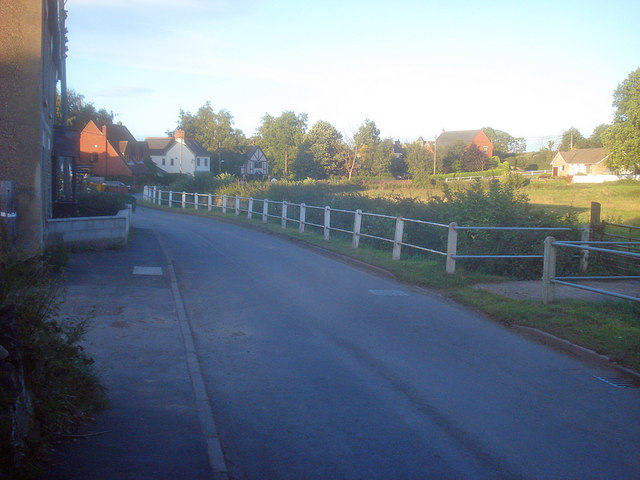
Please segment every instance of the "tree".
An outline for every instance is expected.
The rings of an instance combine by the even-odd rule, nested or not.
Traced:
[[[376,144],[380,142],[379,131],[374,121],[367,118],[363,124],[359,127],[357,132],[349,139],[347,139],[351,151],[345,169],[350,180],[353,174],[356,170],[360,170],[364,173],[369,173],[370,167],[373,157],[373,151]]]
[[[610,153],[607,163],[608,167],[615,171],[629,171],[636,172],[640,170],[640,67],[633,72],[619,85],[614,93],[613,105],[616,109],[613,125],[602,134],[603,147]]]
[[[442,173],[460,172],[462,168],[462,159],[467,146],[463,141],[457,141],[444,148],[438,148],[437,157],[438,170]]]
[[[608,124],[600,124],[594,128],[592,135],[589,137],[585,143],[585,148],[598,148],[603,147],[602,138],[602,134],[611,126]]]
[[[208,152],[212,153],[213,159],[217,155],[219,161],[225,161],[219,167],[221,171],[223,164],[226,171],[232,171],[239,174],[239,165],[248,142],[242,131],[234,127],[234,122],[232,114],[223,108],[216,113],[208,100],[194,115],[181,109],[179,112],[178,127],[185,131],[186,136],[198,140]]]
[[[522,137],[518,137],[516,138],[506,132],[488,127],[483,127],[482,129],[492,143],[494,148],[494,155],[496,155],[503,159],[511,155],[524,152],[526,149],[526,140]]]
[[[340,154],[344,147],[344,143],[342,139],[342,135],[331,123],[324,121],[317,121],[305,136],[303,144],[300,149],[300,152],[296,161],[296,175],[300,178],[326,178],[330,176],[341,174],[342,168]]]
[[[569,129],[563,132],[562,137],[561,143],[559,149],[561,151],[568,151],[577,148],[581,148],[585,140],[584,138],[577,128],[571,126]]]
[[[488,164],[489,158],[477,145],[471,143],[465,150],[461,158],[462,171],[468,171],[472,172],[485,170]]]
[[[93,120],[96,125],[100,126],[113,123],[114,113],[103,108],[98,110],[92,102],[86,102],[83,95],[70,88],[67,92],[68,116],[68,125],[80,128],[84,128],[89,121]],[[56,124],[62,124],[62,116],[61,97],[59,92],[56,97]]]
[[[417,178],[421,176],[428,175],[433,169],[433,155],[425,149],[425,148],[419,141],[405,146],[406,152],[406,162],[408,171],[412,178]]]
[[[289,162],[296,159],[298,155],[298,150],[302,143],[306,132],[308,117],[306,113],[301,113],[297,115],[292,111],[285,111],[278,117],[272,117],[268,113],[262,118],[262,122],[258,130],[262,149],[270,160],[270,168],[273,175],[282,175],[286,177],[290,176],[289,167]]]

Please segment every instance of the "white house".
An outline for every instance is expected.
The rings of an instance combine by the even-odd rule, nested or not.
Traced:
[[[211,156],[201,144],[197,140],[190,138],[186,138],[183,130],[176,130],[173,137],[153,137],[145,139],[149,147],[149,151],[151,159],[161,170],[167,173],[183,173],[193,175],[200,172],[210,172],[211,164]]]
[[[256,145],[252,145],[247,148],[242,165],[240,167],[240,173],[243,178],[250,178],[263,180],[268,177],[268,159],[260,147]]]

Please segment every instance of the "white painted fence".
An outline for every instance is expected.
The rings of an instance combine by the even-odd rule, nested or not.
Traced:
[[[330,206],[317,206],[265,199],[259,199],[235,196],[165,191],[161,190],[154,186],[145,186],[143,190],[143,199],[158,205],[165,205],[171,208],[190,208],[211,211],[218,208],[226,215],[230,209],[236,216],[245,213],[250,220],[256,214],[261,215],[262,222],[267,223],[270,217],[280,221],[282,228],[286,228],[288,223],[297,223],[299,232],[304,232],[308,226],[320,229],[325,240],[329,240],[332,231],[352,235],[352,248],[358,248],[361,237],[387,242],[392,245],[392,260],[400,260],[402,247],[426,252],[446,257],[446,271],[450,274],[455,273],[456,259],[543,259],[543,254],[462,255],[457,254],[458,231],[465,230],[522,231],[539,231],[543,232],[562,231],[576,231],[576,229],[561,227],[485,227],[459,226],[454,222],[447,224],[367,212],[338,209]],[[404,226],[411,223],[431,228],[447,229],[447,243],[440,249],[404,242]],[[362,225],[365,218],[380,218],[395,222],[393,239],[362,232]],[[353,215],[352,230],[332,226],[331,219],[334,214]],[[307,217],[307,210],[322,210],[323,223],[311,223]],[[589,229],[587,225],[578,232],[581,239],[588,239]],[[269,213],[269,205],[280,205],[280,214],[276,215]],[[299,214],[296,218],[290,217],[290,207],[297,207]],[[262,203],[262,209],[256,210],[256,204]]]

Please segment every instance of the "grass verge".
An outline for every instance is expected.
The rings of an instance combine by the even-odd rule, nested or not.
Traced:
[[[395,262],[391,258],[391,249],[383,251],[360,245],[359,249],[352,249],[350,240],[337,236],[327,243],[319,234],[311,232],[298,233],[297,228],[282,229],[280,224],[266,223],[230,213],[186,209],[180,213],[202,216],[208,216],[231,222],[250,225],[259,229],[298,240],[360,261],[391,273],[400,281],[409,284],[433,289],[445,296],[479,311],[496,321],[508,326],[518,325],[536,328],[607,356],[621,365],[640,372],[640,305],[625,301],[595,302],[572,300],[563,300],[546,306],[540,301],[515,300],[472,288],[474,284],[507,281],[512,279],[499,276],[483,274],[457,267],[454,275],[445,275],[444,259],[423,257],[407,257]],[[141,202],[143,206],[170,211],[177,211],[145,202]]]

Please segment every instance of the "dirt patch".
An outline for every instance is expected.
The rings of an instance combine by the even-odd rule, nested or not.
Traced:
[[[507,282],[496,284],[476,284],[474,288],[485,290],[499,295],[515,299],[524,300],[534,300],[542,301],[542,281],[521,281]],[[580,284],[588,287],[600,289],[640,298],[640,281],[634,280],[614,280],[610,281],[582,281]],[[621,300],[615,296],[601,294],[585,290],[562,285],[555,285],[555,299],[574,299],[590,301],[604,301]]]

